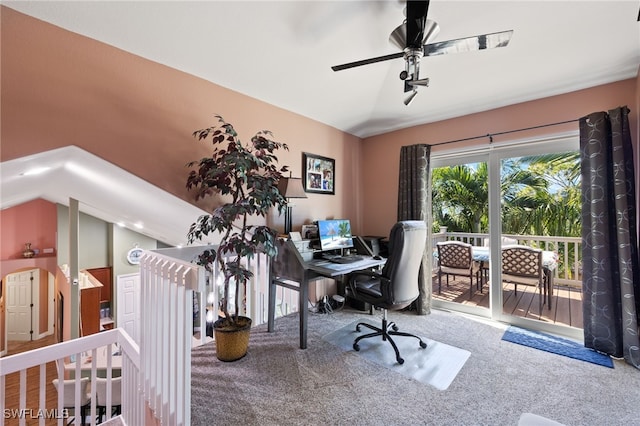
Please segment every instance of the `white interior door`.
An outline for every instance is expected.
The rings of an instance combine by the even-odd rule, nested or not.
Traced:
[[[117,312],[116,323],[118,327],[122,327],[138,344],[140,343],[139,334],[140,322],[139,318],[140,314],[140,275],[136,273],[134,274],[119,275],[117,278],[117,293],[116,297],[117,303]]]
[[[32,291],[39,289],[39,274],[35,271],[28,271],[7,275],[6,281],[7,285],[7,299],[6,306],[7,314],[7,339],[25,341],[31,340],[34,324],[38,318],[34,318],[34,313],[38,307],[37,300],[34,301]]]

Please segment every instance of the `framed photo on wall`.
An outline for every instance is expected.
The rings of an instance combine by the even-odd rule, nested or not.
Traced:
[[[306,192],[314,193],[335,194],[335,160],[330,158],[320,156],[308,153],[303,153],[303,185]]]

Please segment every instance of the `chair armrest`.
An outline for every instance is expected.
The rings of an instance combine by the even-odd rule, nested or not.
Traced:
[[[348,281],[346,289],[353,295],[357,294],[355,287],[355,280],[359,278],[362,280],[363,278],[366,279],[378,280],[380,283],[381,291],[385,292],[390,283],[389,279],[385,277],[379,272],[374,271],[370,270],[357,270],[349,273],[348,277]]]
[[[366,276],[372,278],[384,279],[384,277],[378,272],[372,270],[366,269],[362,270],[358,270],[350,272],[348,275],[350,281],[352,277],[356,275],[362,276]]]

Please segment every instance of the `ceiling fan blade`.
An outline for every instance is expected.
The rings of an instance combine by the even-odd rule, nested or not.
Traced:
[[[424,56],[433,56],[445,54],[480,50],[507,46],[513,34],[513,30],[499,32],[439,42],[424,45]]]
[[[417,94],[418,93],[417,90],[413,90],[412,92],[404,101],[405,106],[408,106],[413,100]]]
[[[429,5],[429,0],[425,1],[407,1],[406,11],[407,9],[406,30],[406,44],[404,47],[409,48],[420,49],[423,45],[424,33],[426,25],[426,21]]]
[[[411,86],[429,86],[429,78],[423,78],[425,79],[411,80],[406,81],[407,84]]]
[[[333,71],[338,71],[356,67],[389,60],[401,58],[405,55],[402,51],[397,53],[391,54],[373,58],[357,61],[340,65],[333,66],[331,67]]]

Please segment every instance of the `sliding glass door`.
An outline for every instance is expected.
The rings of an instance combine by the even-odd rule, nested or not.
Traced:
[[[580,195],[578,137],[572,136],[549,140],[488,147],[484,151],[449,153],[432,156],[433,246],[434,251],[433,290],[434,306],[475,314],[514,324],[579,337],[582,329],[581,280]],[[482,286],[471,285],[470,278],[462,276],[450,277],[446,286],[446,274],[439,274],[437,243],[446,240],[463,242],[472,245],[473,257]],[[530,280],[513,281],[513,276],[520,276],[531,252],[536,255],[541,252],[540,270],[533,271]],[[510,256],[515,269],[510,272],[502,251],[519,245],[521,249],[504,251],[504,256]],[[542,279],[540,285],[531,285],[537,271]]]
[[[493,275],[500,275],[493,290],[501,294],[499,318],[506,322],[578,337],[582,335],[581,258],[581,232],[580,165],[577,138],[570,138],[559,143],[542,143],[497,152],[494,160],[500,183],[500,194],[495,207],[499,209],[501,236],[492,236],[492,241],[500,245],[500,251],[495,250],[493,254],[501,257],[491,271]]]

